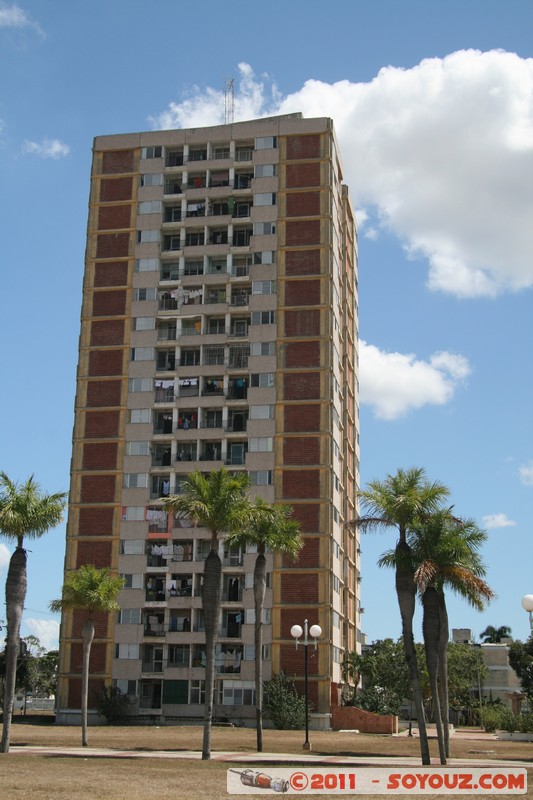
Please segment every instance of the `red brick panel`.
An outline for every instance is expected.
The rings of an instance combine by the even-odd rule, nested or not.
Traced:
[[[128,261],[117,261],[115,262],[99,262],[95,263],[94,287],[121,286],[127,285],[128,275]]]
[[[293,625],[297,624],[303,627],[303,619],[308,618],[309,620],[318,619],[318,611],[313,608],[306,609],[291,607],[281,609],[280,628],[280,638],[285,639],[293,640],[290,632]],[[300,673],[303,674],[303,657],[302,660],[302,669]],[[314,624],[310,620],[309,625]],[[285,576],[290,579],[290,575]],[[305,579],[305,575],[300,576]],[[318,576],[311,576],[316,578]],[[311,577],[309,574],[307,577]]]
[[[68,708],[75,709],[81,708],[81,679],[75,678],[68,678]],[[89,678],[88,685],[88,708],[96,708],[98,705],[98,700],[104,687],[104,679],[95,679]]]
[[[131,213],[132,205],[123,205],[101,206],[99,210],[98,221],[98,228],[101,230],[109,230],[131,228]]]
[[[321,270],[320,257],[320,250],[298,250],[294,251],[287,251],[285,255],[285,271],[287,276],[291,276],[319,274]]]
[[[115,500],[115,490],[116,480],[115,475],[83,475],[81,481],[80,499],[82,503],[86,503],[101,502],[101,503],[112,502]]]
[[[302,573],[292,572],[290,573],[281,573],[281,602],[285,604],[301,604],[318,603],[318,573]]]
[[[122,374],[123,354],[123,350],[104,350],[100,351],[92,351],[89,355],[89,376],[119,375]]]
[[[317,162],[302,164],[287,164],[286,169],[286,184],[287,188],[307,187],[316,186],[320,186],[321,182],[320,171],[320,163]]]
[[[100,673],[105,672],[105,668],[106,644],[98,642],[93,642],[91,649],[89,663],[89,668],[91,673]],[[73,642],[71,646],[70,673],[81,673],[83,652],[83,646],[81,642]]]
[[[315,532],[319,531],[320,519],[320,506],[316,503],[292,503],[293,512],[292,517],[300,523],[300,531],[304,534],[308,532]],[[306,536],[304,548],[306,547],[309,540]],[[311,540],[315,541],[319,540]]]
[[[85,438],[102,438],[117,437],[119,430],[119,422],[120,420],[119,411],[107,411],[103,412],[87,412],[85,423]]]
[[[134,164],[134,150],[122,150],[120,151],[108,151],[103,153],[102,162],[102,173],[105,174],[132,172]]]
[[[321,234],[320,227],[320,220],[293,221],[286,222],[286,239],[285,243],[287,246],[310,245],[315,245],[320,244],[320,238]]]
[[[91,334],[90,345],[95,347],[112,345],[124,343],[124,320],[120,319],[115,320],[93,321],[91,327]]]
[[[305,568],[320,568],[320,540],[315,537],[305,536],[304,541],[304,545],[299,552],[297,559],[293,559],[288,556],[284,556],[282,561],[283,567],[288,568],[294,567]]]
[[[286,373],[283,377],[284,381],[283,396],[285,400],[297,400],[320,399],[320,374],[317,372],[308,372],[304,373]]]
[[[109,614],[106,612],[94,611],[91,616],[95,627],[95,638],[106,638],[108,633]],[[82,628],[89,615],[89,612],[81,609],[73,611],[72,634],[72,638],[82,638]]]
[[[110,540],[102,541],[78,540],[78,547],[76,568],[84,564],[91,564],[100,569],[108,566],[111,562],[112,546]]]
[[[286,217],[308,217],[320,215],[320,191],[304,192],[294,193],[287,195],[286,208]]]
[[[121,399],[121,382],[117,380],[110,380],[108,381],[90,381],[87,385],[87,399],[86,403],[88,407],[116,406],[120,405]]]
[[[310,405],[305,405],[301,404],[296,406],[284,406],[284,428],[285,432],[306,432],[319,431],[321,427],[320,424],[320,407],[318,404]]]
[[[111,536],[113,532],[113,527],[114,509],[111,507],[83,507],[79,509],[78,532],[79,536],[88,536],[92,535],[105,536]]]
[[[285,347],[285,368],[320,367],[320,345],[319,341],[308,341],[294,342],[288,343]]]
[[[117,466],[118,443],[114,442],[89,443],[85,442],[83,448],[83,464],[82,468],[85,470],[114,470]]]
[[[131,177],[122,177],[120,178],[114,178],[102,179],[100,185],[100,202],[110,202],[115,201],[128,200],[132,198],[133,180]]]
[[[284,439],[283,447],[283,455],[284,463],[288,465],[309,464],[320,464],[320,441],[318,437],[295,437]]]
[[[285,285],[285,305],[289,306],[312,305],[319,305],[321,300],[320,293],[321,285],[320,280],[300,280],[298,281],[288,281]]]
[[[321,138],[319,134],[301,134],[303,135],[291,136],[287,138],[286,156],[287,160],[300,160],[314,158],[319,158],[321,154]]]
[[[311,309],[309,310],[288,310],[285,314],[285,336],[320,336],[320,309]]]
[[[320,474],[318,470],[308,469],[301,469],[290,471],[283,471],[282,478],[282,491],[284,499],[289,500],[293,498],[299,498],[301,499],[318,497],[320,493]]]
[[[130,233],[113,233],[111,234],[98,234],[97,239],[96,258],[113,258],[126,257],[129,255],[130,243]]]
[[[125,314],[126,306],[126,290],[120,290],[100,291],[93,293],[93,305],[92,314],[95,316],[112,316]]]

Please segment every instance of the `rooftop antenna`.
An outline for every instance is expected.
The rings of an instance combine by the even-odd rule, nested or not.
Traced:
[[[224,85],[224,124],[228,125],[234,123],[234,76],[229,79],[226,79]]]

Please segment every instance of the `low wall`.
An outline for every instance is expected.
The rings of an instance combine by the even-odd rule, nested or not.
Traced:
[[[362,733],[390,734],[394,734],[398,733],[398,717],[390,715],[380,715],[352,706],[331,707],[331,725],[333,730],[358,730]]]

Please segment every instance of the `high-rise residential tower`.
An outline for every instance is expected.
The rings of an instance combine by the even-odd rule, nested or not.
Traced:
[[[303,679],[303,654],[290,635],[291,626],[318,623],[323,632],[317,651],[309,650],[309,696],[316,714],[325,716],[340,699],[342,654],[360,646],[360,548],[353,526],[359,472],[356,229],[331,119],[291,115],[217,126],[97,137],[94,142],[82,307],[65,570],[89,563],[125,576],[119,615],[98,615],[91,659],[91,690],[114,684],[132,697],[134,714],[167,721],[201,717],[205,677],[200,580],[209,546],[209,532],[165,514],[162,498],[179,493],[183,480],[192,470],[248,471],[255,495],[292,506],[306,542],[296,562],[269,554],[264,633],[264,679],[279,671]],[[252,577],[255,555],[221,544],[223,597],[216,671],[216,715],[250,722],[254,719],[253,606]],[[82,612],[67,612],[62,618],[58,720],[79,716]]]

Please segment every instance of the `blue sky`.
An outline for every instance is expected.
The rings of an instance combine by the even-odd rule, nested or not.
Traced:
[[[222,122],[224,81],[235,78],[235,119],[292,111],[334,117],[348,183],[359,220],[361,375],[361,483],[410,466],[424,466],[430,479],[446,483],[458,514],[473,518],[489,532],[485,552],[489,582],[499,596],[483,615],[450,598],[450,626],[471,627],[477,636],[488,624],[511,626],[515,638],[527,638],[529,625],[520,598],[533,590],[531,547],[531,506],[533,490],[532,372],[533,64],[532,57],[533,4],[528,0],[328,0],[271,0],[267,5],[237,1],[225,6],[211,0],[197,6],[174,0],[97,0],[85,4],[57,0],[28,0],[17,5],[0,0],[0,151],[2,219],[0,317],[4,385],[0,397],[1,468],[17,481],[33,473],[46,491],[68,490],[79,321],[92,141],[95,135]],[[29,547],[29,583],[23,633],[36,633],[47,647],[57,641],[57,617],[47,611],[49,601],[60,594],[64,554],[64,525]],[[401,634],[392,574],[376,569],[376,558],[395,543],[393,532],[363,537],[363,626],[370,640]],[[4,577],[10,550],[0,543],[0,580]]]

